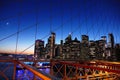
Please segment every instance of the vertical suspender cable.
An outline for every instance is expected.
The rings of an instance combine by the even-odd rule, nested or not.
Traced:
[[[35,41],[37,37],[37,33],[38,23],[38,11],[37,0],[36,1],[36,20],[35,33]]]
[[[113,29],[114,31],[113,32],[115,36],[115,43],[117,43],[117,33],[118,31],[116,30],[120,28],[117,28],[117,26],[115,22],[116,20],[115,16],[114,15],[113,22]]]
[[[17,32],[16,43],[15,54],[17,54],[18,42],[19,34],[20,22],[20,16],[18,14],[18,27]]]
[[[80,14],[80,8],[81,8],[81,5],[79,6],[79,16],[78,16],[79,18],[78,18],[78,27],[79,27],[79,33],[81,35],[81,25],[80,25],[80,22],[81,20],[80,20],[80,16],[82,15]],[[81,36],[80,36],[81,39]],[[81,3],[80,3],[81,4]]]
[[[62,4],[63,6],[63,1],[61,0],[61,38],[63,41],[63,7]]]
[[[37,37],[37,28],[38,28],[38,8],[37,7],[39,7],[37,6],[37,0],[36,0],[36,6],[35,9],[36,9],[36,14],[35,14],[35,17],[36,17],[36,25],[35,25],[35,42]],[[34,57],[36,58],[36,53],[34,53]],[[34,47],[34,50],[35,50],[35,47]],[[35,46],[35,44],[34,45]],[[34,52],[35,52],[35,51]]]
[[[88,20],[87,9],[87,0],[85,0],[85,16],[86,26],[85,24],[86,28],[86,35],[89,35],[87,34],[88,30],[88,24],[87,26],[88,22],[87,24]]]
[[[90,6],[91,4],[88,4],[86,3],[86,7],[87,7],[86,9],[88,8],[90,8],[88,9],[89,11],[88,12],[89,12],[89,15],[87,14],[87,16],[86,16],[86,21],[87,21],[86,27],[87,27],[87,32],[86,33],[88,35],[90,31],[93,30],[93,26],[94,24],[92,23],[93,20],[92,19],[95,17],[91,18],[92,15],[92,8],[93,8],[93,6],[95,6],[95,5],[92,6],[91,7],[87,7],[87,5],[89,5]],[[91,18],[91,20],[88,20],[89,18]],[[91,25],[90,24],[88,24],[89,22],[91,23]],[[91,21],[91,22],[90,22]],[[94,31],[93,32],[94,32]]]
[[[72,21],[69,19],[65,22],[63,22],[63,24],[53,30],[54,31],[56,31],[62,27],[60,26],[62,26]],[[33,44],[31,45],[21,52],[22,54],[24,52],[33,46],[35,45]],[[44,39],[48,37],[50,35],[48,34],[42,38],[40,39]],[[74,19],[78,18],[80,13],[78,14],[75,15],[77,16],[74,16]],[[22,29],[21,33],[23,31]],[[25,30],[27,29],[26,27]],[[75,32],[74,30],[73,32]],[[28,28],[29,28],[29,27],[28,26]]]
[[[71,15],[70,20],[71,18],[71,25],[70,23],[71,31],[70,29],[71,33],[70,31],[71,37],[73,33],[72,30],[72,20],[73,22],[72,17],[73,13],[72,12],[72,8],[73,6],[71,1],[70,13]]]
[[[21,10],[21,0],[18,0],[18,1],[20,5],[20,7],[19,5],[20,9],[18,15],[18,27],[17,32],[16,43],[15,54],[17,54],[18,43],[19,33],[20,26],[20,22]]]
[[[52,2],[51,0],[49,6],[50,4],[50,34],[52,31]]]

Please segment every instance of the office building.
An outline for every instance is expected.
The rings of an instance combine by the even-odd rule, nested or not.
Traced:
[[[46,53],[48,53],[48,55],[50,58],[50,59],[54,58],[55,54],[55,36],[56,36],[54,32],[52,32],[50,37],[48,39],[48,43],[46,45]]]
[[[35,41],[34,56],[34,57],[40,59],[38,58],[43,58],[44,56],[44,41],[38,39],[38,40]]]

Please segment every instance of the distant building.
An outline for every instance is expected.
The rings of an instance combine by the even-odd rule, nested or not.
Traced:
[[[95,58],[96,50],[96,46],[95,41],[91,40],[90,42],[89,40],[89,48],[90,52],[89,50],[90,59],[94,59]]]
[[[80,41],[76,40],[78,39],[76,37],[73,41],[70,33],[67,38],[66,37],[65,42],[63,46],[63,54],[64,58],[69,59],[75,59],[76,58],[77,59],[80,55]]]
[[[60,44],[56,44],[55,51],[55,58],[63,58],[63,39],[62,41],[61,39]]]
[[[112,50],[114,47],[114,37],[112,33],[111,33],[107,36],[109,37],[108,48],[109,46]]]
[[[104,57],[105,53],[104,55],[105,51],[105,40],[97,40],[96,43],[96,58],[99,59],[103,59],[105,56]]]
[[[82,46],[87,47],[88,47],[89,43],[89,37],[86,35],[82,35],[81,39],[83,40],[81,42]]]
[[[79,41],[76,37],[73,41],[71,34],[70,34],[66,37],[64,43],[62,39],[60,43],[61,44],[55,44],[55,42],[56,34],[52,32],[44,49],[44,41],[40,40],[39,39],[35,41],[35,47],[34,56],[39,59],[40,58],[44,58],[51,59],[55,58],[70,59],[77,59],[81,60],[98,59],[103,59],[112,60],[110,59],[114,60],[118,59],[120,54],[119,53],[120,47],[119,47],[120,45],[116,45],[114,48],[114,38],[113,34],[109,34],[109,40],[107,45],[107,41],[106,36],[101,36],[101,39],[100,40],[92,41],[94,40],[89,40],[89,36],[85,35],[82,35],[81,37],[81,41]]]
[[[116,44],[115,47],[115,53],[117,61],[120,61],[120,44]]]
[[[109,39],[108,46],[109,50],[110,48],[110,55],[113,60],[116,60],[115,56],[114,45],[114,37],[112,33],[110,33],[111,34],[108,34]]]
[[[46,45],[46,52],[47,52],[50,59],[54,58],[55,56],[55,35],[56,37],[55,33],[52,32],[50,37],[48,39],[48,43]]]
[[[72,37],[70,33],[66,39],[65,38],[65,43],[68,43],[72,41]]]
[[[55,53],[54,57],[56,58],[60,58],[61,54],[61,45],[60,44],[56,44],[55,49]]]
[[[34,57],[38,58],[42,58],[44,55],[44,41],[38,39],[38,40],[35,41],[34,56]]]
[[[82,39],[80,49],[81,47],[80,54],[80,58],[81,60],[85,60],[89,59],[89,37],[86,35],[82,35],[81,38]]]
[[[66,39],[65,38],[65,43],[63,45],[63,58],[69,58],[70,52],[71,52],[70,45],[72,40],[71,35],[70,33]]]

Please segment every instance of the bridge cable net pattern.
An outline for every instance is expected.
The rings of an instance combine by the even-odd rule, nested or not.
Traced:
[[[42,22],[38,22],[38,8],[36,7],[37,8],[33,11],[31,10],[24,12],[23,13],[20,9],[20,11],[17,15],[13,16],[10,16],[5,18],[1,18],[0,21],[4,21],[12,18],[18,18],[17,24],[19,25],[17,26],[18,28],[17,32],[16,32],[5,37],[1,39],[0,40],[1,41],[5,40],[16,35],[17,39],[16,37],[16,46],[15,53],[17,53],[18,44],[19,42],[18,43],[20,33],[34,27],[36,28],[35,33],[35,41],[36,39],[37,33],[38,25],[44,22],[46,22],[46,20]],[[55,14],[53,18],[52,13],[52,5],[50,5],[50,33],[52,31],[56,31],[60,29],[60,27],[62,31],[64,30],[62,30],[64,26],[62,26],[70,22],[71,22],[71,34],[75,33],[78,29],[79,30],[83,23],[84,24],[85,24],[90,16],[92,15],[90,13],[88,17],[87,15],[84,20],[83,18],[82,22],[79,22],[79,24],[77,28],[76,29],[72,29],[72,21],[79,17],[81,12],[80,11],[75,15],[73,17],[72,12],[73,11],[71,7],[70,14],[71,12],[71,18],[63,22],[63,20],[62,20],[64,15],[63,14],[63,10],[61,10],[61,13],[57,14],[57,16],[60,15],[61,15],[62,19],[61,18],[62,22],[57,28],[53,29],[52,28],[52,21],[55,16],[56,18],[56,15]],[[36,23],[31,25],[27,27],[22,29],[23,30],[20,30],[21,24],[19,18],[24,15],[30,13],[31,12],[35,12],[36,14]],[[28,50],[29,49],[34,46],[34,43],[19,53],[21,54]],[[49,36],[50,34],[49,32],[48,35],[44,35],[46,36],[40,39],[43,39]],[[88,7],[91,9],[94,7],[89,5]],[[20,8],[21,6],[22,0],[21,2],[20,0]],[[91,29],[93,26],[92,24]],[[94,5],[96,5],[95,3]],[[62,7],[61,9],[63,9]],[[88,31],[87,32],[88,34]]]
[[[87,62],[82,63],[80,62],[74,62],[60,61],[56,60],[58,61],[53,60],[52,62],[51,60],[51,74],[56,76],[64,80],[76,80],[80,79],[87,80],[97,80],[95,79],[102,80],[119,80],[120,78],[120,65],[118,64],[107,63],[97,62],[93,63]]]

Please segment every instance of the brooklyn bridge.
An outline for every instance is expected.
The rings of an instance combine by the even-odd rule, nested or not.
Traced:
[[[32,1],[26,0],[1,0],[0,3],[0,61],[0,80],[120,80],[120,36],[119,34],[120,30],[119,25],[120,25],[119,21],[120,17],[120,1],[116,0],[30,0]]]

